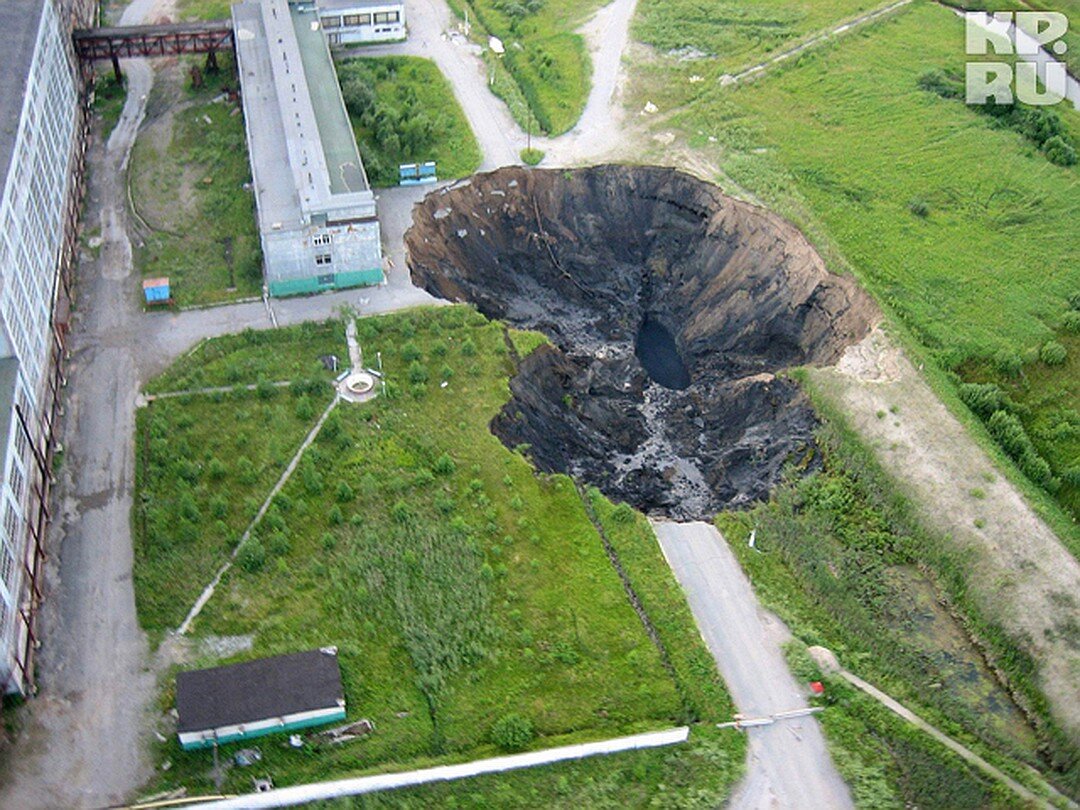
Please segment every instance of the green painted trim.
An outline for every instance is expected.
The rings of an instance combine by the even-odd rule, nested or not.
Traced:
[[[311,294],[326,290],[376,285],[385,281],[381,267],[366,270],[341,272],[334,274],[333,281],[329,284],[319,284],[316,276],[302,278],[277,280],[268,282],[268,293],[273,297],[285,297],[296,295]]]
[[[309,277],[308,278],[292,279],[271,281],[268,286],[269,294],[274,297],[284,297],[293,295],[313,293],[319,291],[319,286],[315,277]]]
[[[333,714],[286,724],[282,726],[272,726],[245,733],[230,734],[217,738],[216,743],[220,745],[251,739],[277,733],[284,733],[346,719],[346,713],[343,708]],[[215,740],[201,740],[195,742],[181,743],[183,750],[193,750],[211,748],[215,745]]]
[[[341,289],[350,287],[375,285],[383,282],[384,278],[381,268],[374,268],[367,270],[355,271],[336,273],[334,287]]]

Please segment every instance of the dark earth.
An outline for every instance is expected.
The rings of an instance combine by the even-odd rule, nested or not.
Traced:
[[[545,333],[552,341],[520,360],[508,403],[492,422],[492,430],[510,448],[524,443],[539,469],[568,473],[647,512],[677,519],[709,519],[720,509],[744,505],[767,496],[789,461],[812,465],[816,420],[805,393],[781,372],[796,366],[833,364],[845,348],[863,338],[878,319],[877,309],[852,279],[832,274],[800,233],[779,216],[724,195],[715,186],[666,167],[599,166],[572,171],[507,168],[483,174],[431,194],[416,206],[406,242],[413,281],[439,298],[471,302],[486,316]]]

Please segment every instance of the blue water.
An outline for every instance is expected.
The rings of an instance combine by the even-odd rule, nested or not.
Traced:
[[[661,323],[650,316],[646,316],[639,330],[635,343],[635,354],[652,380],[666,388],[679,390],[687,388],[690,384],[690,374],[678,351],[674,337]]]

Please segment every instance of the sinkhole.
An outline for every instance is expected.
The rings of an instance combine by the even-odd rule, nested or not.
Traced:
[[[670,168],[610,165],[567,171],[506,167],[433,192],[415,206],[406,244],[412,281],[438,297],[472,303],[483,313],[513,326],[543,331],[552,342],[521,359],[510,383],[511,397],[490,428],[509,447],[525,444],[539,469],[569,473],[647,512],[677,519],[707,519],[721,509],[765,498],[791,459],[812,463],[816,420],[804,392],[782,372],[795,366],[833,364],[846,347],[862,339],[879,318],[874,304],[852,279],[828,273],[820,257],[794,227],[771,212],[725,196],[715,186]]]

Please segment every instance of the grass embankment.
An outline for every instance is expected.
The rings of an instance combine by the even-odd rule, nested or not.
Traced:
[[[176,6],[178,18],[182,20],[200,21],[205,20],[226,20],[231,19],[231,0],[177,0]]]
[[[1077,753],[1054,728],[1037,687],[1035,668],[992,619],[977,614],[974,599],[964,590],[968,560],[950,544],[922,530],[910,505],[895,490],[872,456],[819,399],[829,418],[822,432],[823,467],[806,478],[793,478],[780,487],[769,502],[744,513],[722,515],[717,521],[763,601],[781,616],[801,642],[824,645],[836,652],[844,665],[908,705],[927,720],[1024,782],[1026,764],[1047,772],[1064,787],[1075,790]],[[833,723],[839,763],[870,783],[865,790],[889,790],[896,802],[916,802],[920,806],[985,806],[985,779],[937,745],[922,745],[917,763],[909,762],[911,741],[919,736],[901,723],[884,723],[886,715],[861,717],[863,699],[841,689],[844,719]],[[860,725],[877,741],[865,749],[851,744]],[[970,795],[959,805],[953,790],[970,783]],[[756,529],[756,550],[747,546],[750,528]],[[1032,731],[1023,712],[1033,717],[1038,730]]]
[[[219,97],[225,87],[236,85],[231,59],[220,56],[221,72],[206,74],[204,86],[197,90],[186,87],[178,101],[166,102],[171,109],[144,127],[133,149],[130,180],[132,200],[139,219],[151,229],[136,252],[136,264],[143,277],[169,276],[173,298],[180,306],[214,303],[258,295],[262,284],[261,259],[252,192],[245,187],[251,180],[243,121],[238,104]]]
[[[352,58],[339,61],[336,66],[339,80],[369,181],[374,186],[397,185],[399,164],[435,160],[439,179],[454,179],[474,173],[481,161],[479,146],[449,84],[434,62],[419,57],[394,56],[375,58]]]
[[[619,520],[612,533],[666,640],[672,669],[643,627],[572,482],[563,476],[538,476],[524,457],[505,448],[488,430],[488,422],[507,398],[511,365],[502,328],[465,308],[453,307],[359,320],[357,333],[366,357],[382,351],[388,394],[362,406],[340,403],[194,626],[195,640],[251,634],[250,657],[331,644],[339,647],[350,720],[371,718],[377,729],[368,738],[343,746],[309,745],[297,752],[275,737],[259,741],[265,769],[279,785],[377,769],[421,766],[442,758],[473,759],[521,745],[541,747],[662,727],[696,717],[709,721],[730,715],[730,704],[658,551],[642,524]],[[298,396],[263,388],[263,395],[156,401],[166,427],[192,423],[207,433],[205,453],[224,466],[231,481],[234,455],[268,457],[285,435],[299,444]],[[277,358],[276,342],[298,330],[281,330],[269,336],[261,354],[237,338],[208,343],[173,372],[170,385],[213,384],[259,358]],[[143,558],[136,565],[162,577],[137,577],[140,605],[154,605],[149,617],[183,615],[203,581],[181,589],[161,583],[165,568]],[[703,784],[724,790],[740,771],[743,739],[732,735],[676,759],[711,769]],[[184,754],[171,739],[161,754],[174,764],[159,780],[160,787],[208,788],[208,753]],[[612,765],[612,781],[629,766],[654,775],[668,754]],[[280,371],[257,365],[266,380],[289,376],[303,341],[296,337]],[[174,490],[179,470],[161,493],[160,507],[181,522]],[[226,789],[249,790],[249,774],[236,768],[226,775]],[[535,347],[537,335],[512,332],[515,347]],[[161,533],[163,554],[184,548],[169,534]],[[211,544],[219,562],[227,558],[231,545],[218,539]],[[253,401],[264,409],[241,422],[239,410]],[[230,514],[247,511],[241,495],[225,504]],[[652,775],[642,790],[655,798],[661,789]],[[589,792],[570,773],[567,790]],[[233,436],[238,427],[247,434],[243,451]],[[533,790],[525,776],[512,790]],[[140,442],[146,441],[148,426],[140,422]],[[282,465],[273,462],[264,485]],[[521,733],[508,740],[506,725]],[[157,604],[154,590],[168,591]]]
[[[601,0],[578,2],[571,0],[525,0],[521,3],[510,0],[450,0],[451,9],[461,18],[468,8],[470,23],[503,40],[506,52],[499,60],[513,79],[533,116],[536,128],[552,135],[562,134],[574,125],[583,111],[591,85],[591,64],[583,36],[574,32],[590,15],[604,4]],[[504,90],[498,94],[512,100],[518,94]],[[529,125],[516,114],[520,124]],[[500,66],[494,66],[499,80]]]
[[[963,22],[938,5],[917,3],[896,16],[813,50],[745,87],[702,90],[676,118],[692,145],[708,151],[731,182],[756,194],[805,230],[836,270],[850,267],[907,335],[939,367],[954,375],[949,387],[965,379],[1019,386],[1030,409],[1017,415],[1051,469],[1047,477],[1017,456],[1022,443],[1003,442],[1017,461],[1063,505],[1075,510],[1078,496],[1060,438],[1073,442],[1080,406],[1070,382],[1068,299],[1080,290],[1080,242],[1069,238],[1080,215],[1080,174],[1075,166],[1054,165],[1046,147],[1012,119],[986,115],[923,87],[928,72],[963,75]],[[1077,143],[1080,115],[1060,104],[1053,111],[1065,140]],[[1052,366],[1041,352],[1050,341],[1066,346],[1066,361]],[[1068,534],[1068,522],[1051,517]],[[990,431],[1001,441],[1005,430]]]

